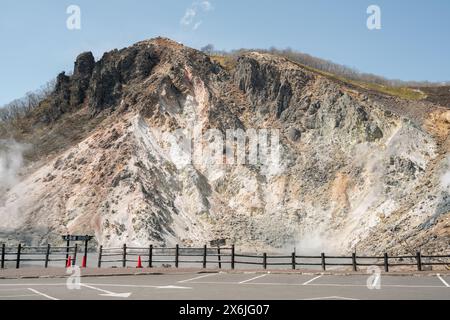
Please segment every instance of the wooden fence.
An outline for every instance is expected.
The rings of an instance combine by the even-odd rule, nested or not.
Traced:
[[[70,257],[73,264],[76,264],[78,249],[78,245],[72,246],[54,247],[49,244],[44,247],[40,247],[24,246],[20,244],[16,247],[8,247],[2,243],[1,248],[0,268],[5,269],[7,264],[12,262],[18,270],[22,263],[29,262],[35,263],[36,262],[42,262],[42,267],[48,268],[50,263],[55,262],[59,262],[65,266]]]
[[[162,247],[155,247],[151,245],[145,248],[139,247],[129,247],[125,244],[123,247],[107,248],[100,246],[98,254],[98,267],[100,268],[106,264],[109,265],[119,263],[121,267],[127,267],[131,262],[136,266],[140,256],[142,265],[151,268],[158,264],[166,265],[171,263],[177,268],[182,264],[191,264],[200,265],[204,268],[214,263],[221,269],[223,265],[228,264],[234,269],[233,257],[235,256],[233,247],[228,248],[222,247],[213,248],[205,246],[202,248],[184,248],[177,246],[172,248]]]
[[[98,266],[100,268],[105,265],[118,264],[122,267],[136,266],[140,259],[143,267],[151,268],[158,264],[170,264],[177,268],[182,264],[195,265],[204,267],[213,266],[222,269],[225,265],[234,270],[238,265],[248,265],[260,267],[267,269],[271,267],[284,267],[295,270],[300,267],[320,267],[324,272],[329,267],[351,267],[353,271],[358,271],[358,267],[365,267],[376,266],[384,268],[384,272],[389,272],[390,268],[402,266],[415,268],[419,271],[423,271],[425,266],[450,266],[450,255],[423,255],[419,252],[414,255],[404,255],[390,256],[386,253],[382,256],[359,256],[354,253],[350,256],[327,256],[324,252],[317,256],[304,256],[293,253],[289,255],[247,254],[236,253],[235,246],[211,248],[206,247],[200,248],[183,248],[179,246],[168,248],[155,247],[151,245],[147,248],[137,247],[128,247],[124,244],[123,247],[109,248],[99,247]]]
[[[151,268],[156,266],[171,267],[179,268],[181,264],[197,267],[207,268],[209,267],[234,269],[239,266],[252,266],[267,269],[274,267],[294,270],[303,267],[317,267],[325,271],[332,267],[348,267],[357,272],[360,267],[376,266],[384,268],[384,272],[389,272],[391,268],[400,267],[411,267],[420,271],[424,270],[426,266],[445,266],[450,267],[450,255],[424,255],[419,252],[414,255],[404,255],[390,256],[386,253],[381,256],[360,256],[354,253],[350,256],[334,256],[323,253],[316,256],[298,255],[294,253],[288,255],[248,254],[236,253],[235,246],[227,247],[216,247],[188,248],[177,246],[171,248],[163,247],[130,247],[124,244],[122,247],[110,248],[99,247],[98,254],[97,267],[134,267],[139,266]],[[77,263],[78,246],[53,247],[49,245],[42,247],[30,247],[19,245],[13,248],[1,245],[1,269],[5,268],[7,264],[13,262],[16,268],[20,268],[23,262],[42,262],[46,269],[51,262],[61,262],[65,267],[70,256],[73,265]],[[84,252],[85,260],[88,253]]]

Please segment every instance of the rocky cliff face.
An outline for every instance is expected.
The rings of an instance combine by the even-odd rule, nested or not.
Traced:
[[[243,247],[291,251],[294,246],[305,252],[346,252],[353,250],[370,253],[387,250],[402,252],[419,249],[432,253],[447,250],[450,239],[449,148],[450,113],[446,109],[427,102],[404,101],[361,91],[331,80],[284,59],[266,54],[250,53],[240,56],[234,70],[226,70],[202,53],[166,39],[159,38],[107,53],[96,63],[89,52],[78,56],[72,76],[60,75],[53,95],[33,121],[46,146],[66,128],[64,144],[51,148],[52,152],[44,152],[24,169],[20,182],[5,191],[0,200],[0,236],[7,239],[23,238],[36,243],[59,239],[59,235],[69,233],[94,233],[98,242],[108,246],[126,243],[137,245],[182,243],[186,245],[201,245],[213,239],[226,239]],[[206,136],[199,144],[205,148],[232,129],[239,129],[246,133],[268,129],[279,134],[280,155],[276,162],[233,164],[210,160],[223,158],[232,147],[213,150],[214,157],[200,156],[199,161],[185,161],[191,150],[190,133],[199,132]]]

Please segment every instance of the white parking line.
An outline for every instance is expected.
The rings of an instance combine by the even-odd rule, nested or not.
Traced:
[[[343,297],[339,296],[330,296],[328,297],[321,297],[313,298],[301,299],[304,300],[357,300],[359,299]]]
[[[239,284],[244,284],[257,279],[267,276],[267,274],[264,274],[256,277],[254,277],[250,279],[239,282]]]
[[[65,283],[22,283],[11,283],[9,284],[0,284],[0,286],[4,287],[13,286],[57,286],[68,285]]]
[[[30,294],[28,295],[16,295],[4,296],[0,296],[0,299],[7,298],[12,298],[27,297],[34,297],[38,295],[34,294]]]
[[[214,275],[216,274],[206,274],[208,275],[204,275],[189,279],[185,280],[178,281],[178,283],[183,283],[195,280],[200,279]]]
[[[443,288],[442,286],[430,285],[394,285],[384,284],[383,287],[389,287],[408,288]],[[309,284],[312,286],[322,286],[327,287],[325,286],[336,287],[367,287],[367,285],[347,284]]]
[[[321,274],[320,276],[314,277],[314,278],[309,280],[302,284],[303,285],[307,285],[320,278],[321,276],[322,278]]]
[[[94,290],[99,291],[97,292],[102,292],[101,296],[113,297],[120,298],[126,298],[130,297],[132,293],[116,293],[106,290],[102,289],[92,286],[82,283],[81,286]]]
[[[439,275],[441,274],[437,274],[438,279],[447,287],[450,287],[450,285]]]
[[[117,284],[99,283],[85,283],[81,284],[84,286],[86,285],[93,286],[112,287],[134,288],[150,288],[157,289],[172,288],[185,289],[189,287],[187,287],[167,286],[149,285],[144,285],[124,284]]]
[[[440,289],[438,288],[444,289],[445,287],[441,285],[394,285],[384,284],[383,287],[407,288],[435,288]],[[246,285],[279,286],[305,286],[304,284],[300,283],[270,283],[272,282],[259,283],[245,282]],[[330,287],[367,287],[367,285],[349,284],[328,284],[322,283],[318,284],[312,283],[307,285],[307,286]],[[190,282],[190,284],[199,284],[206,285],[204,284],[219,285],[235,285],[240,283],[232,282],[224,282],[206,281],[204,282]],[[252,280],[254,279],[249,279]]]
[[[50,300],[60,300],[58,299],[53,297],[45,294],[34,289],[30,288],[27,289],[34,293],[38,295],[42,296]]]
[[[83,283],[80,285],[84,286],[85,284],[91,286],[95,286],[116,287],[126,287],[145,288],[162,288],[167,287],[169,286],[147,285],[143,285],[123,284],[119,284],[99,283]],[[30,286],[49,287],[64,286],[68,285],[66,283],[52,284],[39,283],[36,283],[32,284],[3,284],[6,286],[10,286],[14,287],[16,286],[23,287]],[[20,291],[24,289],[22,289],[0,289],[0,291]]]
[[[5,292],[16,291],[22,291],[25,289],[21,288],[14,288],[16,289],[12,288],[8,288],[10,289],[0,289],[0,292],[7,291]]]

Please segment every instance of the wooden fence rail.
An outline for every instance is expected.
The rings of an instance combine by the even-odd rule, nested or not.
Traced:
[[[63,262],[65,267],[67,264],[67,254],[70,255],[73,264],[76,264],[78,249],[78,245],[67,247],[68,246],[60,247],[53,247],[49,244],[44,247],[38,247],[24,246],[20,244],[16,247],[8,247],[4,244],[1,245],[0,266],[1,269],[5,269],[8,263],[14,263],[16,269],[21,268],[22,264],[26,262],[42,262],[45,269],[48,268],[51,262]]]
[[[442,265],[450,267],[450,255],[423,255],[419,252],[414,255],[404,255],[390,256],[386,253],[381,256],[358,256],[355,252],[350,256],[341,256],[321,254],[316,256],[308,255],[302,256],[295,253],[288,255],[248,254],[236,253],[235,246],[227,247],[209,248],[205,246],[201,248],[184,248],[177,246],[170,248],[160,248],[151,246],[147,248],[131,247],[125,245],[121,248],[106,248],[100,247],[99,262],[99,268],[105,263],[109,264],[120,263],[125,267],[138,262],[137,257],[150,268],[158,264],[173,264],[175,268],[179,268],[180,264],[197,264],[205,268],[212,265],[216,266],[220,269],[225,265],[229,265],[232,270],[239,265],[260,266],[264,269],[274,266],[290,268],[294,270],[299,267],[312,266],[320,267],[324,272],[329,267],[339,266],[344,267],[351,267],[353,271],[358,271],[360,267],[377,266],[382,267],[386,273],[393,267],[410,266],[422,271],[424,266]],[[188,257],[193,260],[186,259]]]
[[[325,271],[330,267],[351,267],[353,271],[358,271],[362,267],[376,266],[384,268],[384,272],[389,272],[391,268],[403,266],[408,267],[413,267],[420,271],[424,270],[424,266],[445,266],[450,267],[450,255],[422,255],[419,251],[414,255],[404,255],[390,256],[386,253],[381,256],[358,256],[355,252],[350,256],[327,255],[323,252],[319,255],[298,255],[294,253],[287,255],[250,254],[236,253],[235,246],[225,247],[210,247],[192,248],[176,246],[172,247],[156,247],[152,245],[145,247],[132,247],[125,244],[121,247],[107,248],[100,246],[98,250],[98,268],[105,266],[137,267],[139,263],[143,267],[151,268],[155,266],[172,267],[179,268],[181,264],[186,265],[197,265],[205,268],[214,266],[222,269],[225,265],[234,270],[238,265],[257,266],[266,269],[273,267],[284,267],[295,270],[300,267],[317,267]],[[20,244],[16,247],[8,247],[2,243],[1,248],[1,259],[0,266],[3,270],[8,264],[15,263],[15,268],[20,268],[24,262],[42,262],[45,268],[49,267],[50,262],[64,262],[66,267],[69,256],[73,264],[77,262],[78,246],[68,247],[52,247],[50,244],[44,247],[27,247]]]

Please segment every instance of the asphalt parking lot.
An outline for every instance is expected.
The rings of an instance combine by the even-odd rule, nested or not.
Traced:
[[[13,279],[6,279],[0,280],[0,300],[103,300],[107,299],[122,300],[130,299],[145,300],[304,300],[373,300],[386,299],[390,300],[407,299],[429,299],[450,300],[450,275],[434,275],[414,276],[382,275],[378,278],[369,279],[369,275],[311,275],[289,274],[253,273],[208,273],[204,274],[191,273],[187,274],[171,274],[128,276],[114,276],[81,278],[81,284],[79,288],[73,287],[69,289],[65,278]],[[367,285],[368,278],[372,288]]]

